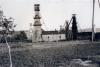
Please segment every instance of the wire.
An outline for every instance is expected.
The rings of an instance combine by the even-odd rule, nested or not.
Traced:
[[[43,23],[47,31],[48,31],[48,28],[45,23],[42,17],[41,17],[41,21],[43,22],[40,23]],[[40,12],[40,16],[42,16],[41,14]]]
[[[72,22],[73,19],[71,18],[70,22],[68,24],[68,28],[69,26]]]
[[[48,29],[46,25],[47,24],[45,24],[43,19],[40,20],[42,20],[45,27],[48,32]]]
[[[66,21],[68,20],[66,20],[63,26],[64,30],[66,26]]]
[[[79,23],[77,21],[78,31],[79,29],[81,33],[82,31],[82,29]]]

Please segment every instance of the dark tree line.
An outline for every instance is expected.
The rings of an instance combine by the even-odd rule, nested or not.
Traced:
[[[16,35],[15,34],[15,38],[14,36],[15,40],[18,40],[22,41],[27,40],[27,36],[25,32],[24,31],[20,31],[20,33]]]
[[[3,17],[2,22],[0,22],[0,29],[1,27],[0,35],[1,33],[2,37],[0,37],[0,42],[5,43],[5,36],[8,42],[10,42],[19,41],[17,40],[22,41],[27,39],[26,33],[23,31],[19,31],[20,33],[13,36],[14,33],[15,35],[16,31],[13,29],[17,26],[14,24],[14,19],[10,17],[10,18]],[[11,37],[7,36],[10,35],[11,35]]]

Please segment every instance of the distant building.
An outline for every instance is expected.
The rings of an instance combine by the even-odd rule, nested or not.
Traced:
[[[85,29],[79,30],[78,35],[78,40],[91,40],[92,38],[92,29],[90,28]],[[94,32],[95,36],[94,34],[94,40],[100,40],[100,28],[95,28],[95,34]]]
[[[57,31],[58,30],[53,31],[55,30],[51,31],[46,31],[41,28],[42,25],[40,21],[41,21],[40,12],[40,4],[34,4],[34,9],[35,13],[34,20],[34,24],[30,24],[30,30],[26,32],[27,34],[28,39],[31,40],[33,41],[31,42],[35,42],[48,41],[56,41],[69,40],[73,40],[73,35],[72,32],[73,34],[72,29],[68,29],[67,34],[67,39],[66,36],[66,30],[65,29]],[[77,35],[77,39],[75,40],[91,40],[92,34],[91,29],[81,29],[83,30],[78,30]],[[96,39],[100,40],[100,29],[96,28],[98,29],[95,29],[95,39]],[[59,27],[62,29],[62,26]],[[76,26],[75,27],[76,29]]]
[[[67,39],[65,37],[65,31],[42,31],[42,40],[45,41],[59,41]]]

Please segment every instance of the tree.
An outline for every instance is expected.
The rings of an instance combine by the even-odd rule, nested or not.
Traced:
[[[2,17],[2,22],[0,22],[0,26],[2,29],[2,33],[5,40],[7,46],[9,50],[9,57],[10,63],[10,67],[12,67],[12,61],[11,54],[11,50],[10,46],[7,41],[7,37],[9,33],[12,33],[10,32],[15,30],[13,29],[17,26],[16,25],[15,26],[13,22],[14,20],[14,19],[10,17],[10,18],[7,19],[6,17]]]
[[[27,38],[27,36],[25,32],[24,31],[20,31],[20,36],[21,40],[26,40]]]
[[[23,41],[27,39],[27,36],[25,32],[24,31],[20,31],[20,33],[15,36],[15,40],[18,40]]]
[[[3,31],[6,31],[3,33],[7,34],[11,32],[12,31],[14,31],[14,28],[17,26],[13,23],[14,21],[14,19],[10,17],[10,18],[7,19],[6,17],[3,17],[3,19],[1,23],[0,22],[0,26],[1,26]]]

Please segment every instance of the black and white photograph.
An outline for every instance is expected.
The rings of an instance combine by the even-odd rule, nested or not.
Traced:
[[[0,67],[100,67],[100,0],[0,0]]]

